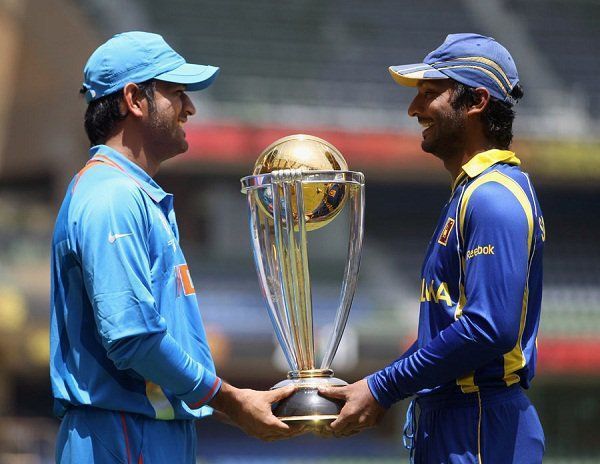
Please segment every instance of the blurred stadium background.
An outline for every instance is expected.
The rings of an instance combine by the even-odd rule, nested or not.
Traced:
[[[388,76],[387,65],[419,61],[449,33],[473,31],[496,37],[512,51],[527,94],[519,106],[514,147],[536,184],[547,225],[544,307],[539,342],[539,372],[530,393],[545,427],[548,463],[600,463],[600,94],[597,49],[600,45],[600,0],[471,0],[371,1],[171,0],[0,0],[0,463],[51,463],[57,420],[52,418],[48,368],[49,243],[55,214],[70,176],[86,161],[87,143],[81,123],[85,105],[78,94],[83,64],[93,49],[115,32],[138,29],[159,32],[190,61],[222,66],[221,76],[209,91],[192,94],[198,111],[189,128],[190,152],[164,166],[157,181],[174,193],[182,237],[220,374],[235,385],[266,389],[286,375],[256,280],[249,242],[245,200],[239,192],[239,177],[249,174],[260,151],[280,136],[302,132],[321,136],[339,147],[353,169],[365,172],[367,182],[366,242],[359,286],[342,346],[334,363],[337,375],[352,382],[390,361],[414,339],[418,306],[420,261],[439,212],[448,195],[448,179],[440,163],[420,151],[418,125],[405,114],[413,92],[397,87]],[[307,436],[269,445],[244,437],[240,432],[209,420],[199,424],[199,463],[400,463],[408,459],[400,438],[405,404],[392,408],[381,427],[347,440],[325,440]],[[346,244],[316,239],[312,259],[317,304],[331,309],[339,290],[339,281],[324,271],[327,263],[343,261]]]

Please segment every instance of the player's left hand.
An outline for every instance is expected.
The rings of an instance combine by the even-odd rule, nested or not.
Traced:
[[[327,387],[319,388],[319,392],[324,396],[343,400],[346,402],[340,413],[338,418],[326,427],[325,432],[329,432],[337,437],[349,436],[359,432],[363,429],[375,426],[381,419],[386,411],[375,399],[371,393],[366,380],[364,379],[353,384],[342,387]]]

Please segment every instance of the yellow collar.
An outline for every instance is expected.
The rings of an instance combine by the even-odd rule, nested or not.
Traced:
[[[474,178],[493,165],[500,162],[513,165],[520,165],[521,161],[515,156],[514,152],[507,150],[492,149],[487,151],[479,153],[462,166],[462,170],[457,177],[452,186],[453,191],[460,182],[464,179],[465,175],[470,178]]]

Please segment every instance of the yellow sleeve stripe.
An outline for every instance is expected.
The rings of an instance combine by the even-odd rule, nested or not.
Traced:
[[[527,239],[528,255],[531,256],[531,251],[534,227],[533,210],[531,203],[526,194],[519,184],[509,177],[496,170],[482,176],[477,179],[465,189],[459,213],[459,232],[462,244],[464,244],[464,237],[463,232],[468,202],[474,192],[479,186],[489,182],[497,182],[509,190],[515,197],[523,209],[528,223],[528,235]],[[507,385],[511,385],[520,381],[519,377],[515,372],[525,366],[526,360],[521,345],[527,312],[528,298],[528,289],[526,284],[523,296],[523,301],[522,305],[518,338],[516,345],[510,352],[504,355],[504,380]],[[459,379],[459,386],[464,387],[462,391],[473,389],[474,385],[474,379],[472,374]]]
[[[524,329],[528,303],[528,289],[526,285],[524,293],[521,312],[521,316],[518,339],[514,348],[508,353],[504,355],[504,375],[503,379],[508,386],[516,383],[520,381],[520,377],[516,372],[525,366],[526,360],[521,345],[522,337]]]

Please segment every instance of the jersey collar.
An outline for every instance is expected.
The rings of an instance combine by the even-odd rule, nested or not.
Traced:
[[[121,153],[105,145],[97,145],[90,148],[90,156],[91,160],[104,161],[107,159],[119,169],[135,181],[140,187],[154,202],[159,203],[168,195],[144,170]]]
[[[466,163],[462,167],[461,171],[452,185],[452,191],[466,178],[472,178],[476,177],[495,164],[502,163],[519,166],[522,162],[515,156],[514,152],[508,150],[492,149],[477,154]]]

